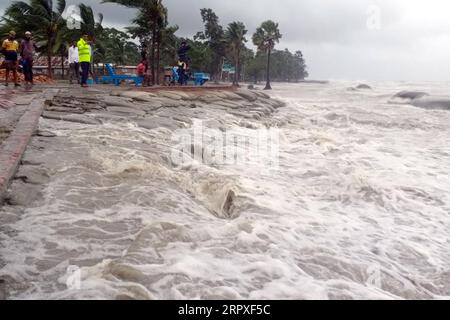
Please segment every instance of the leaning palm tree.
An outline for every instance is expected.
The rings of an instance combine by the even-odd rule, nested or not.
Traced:
[[[155,84],[155,71],[158,67],[158,77],[159,75],[159,49],[161,45],[161,32],[167,25],[167,10],[164,6],[162,0],[103,0],[102,3],[115,3],[139,10],[138,14],[132,21],[135,26],[128,28],[128,31],[137,37],[144,39],[149,42],[150,42],[148,46],[151,50],[149,57],[149,61],[151,66],[152,78],[153,84]],[[144,35],[145,34],[151,34],[151,37]]]
[[[27,30],[32,31],[40,52],[47,55],[48,67],[48,73],[49,77],[53,77],[52,62],[52,57],[60,52],[63,41],[63,31],[65,27],[65,21],[63,16],[66,6],[65,0],[56,0],[56,6],[53,0],[29,0],[28,2],[22,1],[13,2],[6,10],[2,20],[3,24],[15,29],[17,32],[21,33]]]
[[[95,75],[94,69],[95,63],[98,63],[104,55],[104,44],[102,40],[103,26],[102,27],[103,18],[103,14],[98,12],[97,20],[95,16],[92,7],[83,4],[79,4],[80,15],[81,21],[80,26],[80,30],[74,30],[81,36],[85,34],[89,35],[93,42],[91,45],[92,52],[91,61],[91,65],[92,71]]]
[[[238,81],[239,80],[238,75],[240,68],[241,52],[244,47],[247,40],[245,37],[248,31],[246,30],[245,25],[241,22],[233,22],[229,24],[229,25],[225,33],[225,41],[233,55],[235,62],[235,66],[236,70],[234,75],[233,86],[239,86]]]
[[[257,46],[260,51],[267,53],[267,60],[266,81],[266,85],[265,90],[271,90],[270,77],[270,65],[271,53],[274,48],[276,43],[278,43],[282,37],[280,32],[278,23],[269,20],[262,23],[262,25],[258,28],[253,36],[253,43]]]
[[[90,36],[94,43],[90,45],[92,49],[91,64],[92,71],[94,74],[94,63],[101,61],[104,56],[104,45],[102,40],[103,30],[102,21],[103,23],[103,15],[100,13],[95,17],[92,7],[83,4],[79,4],[77,13],[79,16],[77,21],[80,25],[75,27],[69,27],[69,17],[68,19],[62,28],[60,33],[62,38],[62,44],[58,54],[61,54],[62,63],[62,67],[64,70],[64,60],[67,55],[68,47],[74,40],[76,42],[80,39],[82,35],[86,34]]]
[[[81,20],[80,29],[80,33],[89,35],[95,39],[97,35],[100,35],[103,30],[102,24],[103,20],[103,13],[98,13],[96,20],[92,7],[88,6],[84,4],[79,4],[80,16]]]

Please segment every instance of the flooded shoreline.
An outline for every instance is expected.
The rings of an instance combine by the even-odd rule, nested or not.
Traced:
[[[450,204],[448,171],[450,156],[445,144],[450,114],[442,110],[426,110],[406,105],[389,104],[389,97],[404,88],[398,84],[375,85],[373,90],[349,92],[345,83],[313,84],[283,85],[272,93],[274,99],[268,99],[257,91],[237,96],[178,96],[172,92],[161,96],[133,92],[104,95],[100,93],[69,99],[70,93],[48,107],[40,123],[39,134],[33,138],[14,181],[7,204],[0,211],[0,289],[7,299],[348,299],[437,299],[450,296],[449,244]],[[191,130],[198,119],[206,128],[245,133],[270,128],[280,129],[277,167],[273,170],[246,162],[204,164],[194,158],[180,167],[170,157],[180,142],[172,136],[178,130]],[[245,159],[252,148],[235,149],[236,156]],[[440,92],[441,88],[423,88],[429,92]]]

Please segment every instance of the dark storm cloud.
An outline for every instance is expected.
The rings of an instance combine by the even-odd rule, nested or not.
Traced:
[[[180,26],[178,34],[182,36],[192,36],[203,29],[199,9],[205,7],[212,8],[218,15],[224,25],[234,21],[243,21],[249,30],[249,38],[259,24],[266,19],[272,19],[279,23],[283,38],[278,47],[282,49],[287,47],[292,50],[303,50],[310,69],[311,76],[317,78],[384,79],[434,79],[438,80],[449,79],[450,65],[447,61],[450,53],[450,23],[446,16],[450,6],[448,0],[395,0],[282,0],[278,1],[266,0],[229,0],[225,1],[209,0],[165,0],[169,13],[170,23]],[[111,4],[102,4],[97,0],[83,0],[85,4],[92,6],[96,12],[102,12],[105,18],[103,24],[120,28],[127,26],[135,14],[134,10]],[[0,10],[8,5],[9,1],[1,1]],[[68,4],[76,4],[78,0],[67,0]]]

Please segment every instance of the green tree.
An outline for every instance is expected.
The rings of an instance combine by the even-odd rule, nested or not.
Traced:
[[[266,66],[266,54],[261,52],[257,52],[252,58],[248,60],[246,64],[246,68],[245,72],[248,77],[253,79],[254,83],[257,84],[258,82],[263,76]]]
[[[105,52],[103,60],[106,62],[111,62],[115,64],[122,65],[135,65],[139,62],[140,56],[138,47],[135,43],[131,41],[130,35],[125,32],[120,31],[114,28],[105,28],[102,33],[101,37],[101,41],[104,48]]]
[[[295,67],[296,79],[299,80],[303,80],[309,76],[309,73],[308,73],[306,64],[304,59],[303,54],[301,51],[296,51],[294,57]]]
[[[241,63],[241,53],[247,41],[245,37],[248,31],[246,30],[245,25],[241,22],[233,22],[229,24],[229,25],[225,33],[225,40],[227,45],[233,56],[233,59],[235,63],[236,72],[235,72],[233,81],[233,85],[238,86],[239,76],[241,68],[240,69]]]
[[[66,23],[63,16],[66,6],[65,0],[58,0],[54,2],[53,0],[29,0],[28,2],[22,1],[13,2],[10,6],[6,8],[5,13],[2,19],[2,29],[13,29],[17,32],[22,33],[28,30],[32,32],[40,52],[47,55],[48,67],[48,76],[53,78],[52,57],[60,53],[64,40],[64,31],[66,27]]]
[[[149,61],[151,66],[152,78],[153,84],[160,81],[159,80],[160,51],[162,39],[162,31],[167,25],[167,10],[161,0],[103,0],[102,3],[114,3],[138,10],[137,16],[132,20],[134,26],[127,29],[132,35],[141,39],[150,49]],[[156,73],[154,69],[158,69]]]
[[[161,61],[164,66],[170,66],[174,65],[177,59],[177,53],[180,41],[178,37],[175,34],[179,28],[178,26],[170,26],[162,29],[161,40],[161,54],[162,58]]]
[[[186,39],[187,43],[191,48],[189,55],[191,59],[190,69],[193,71],[199,71],[197,72],[208,70],[208,67],[212,65],[213,57],[214,55],[209,46],[208,43],[196,40]]]
[[[224,36],[225,34],[223,28],[219,23],[219,19],[212,9],[204,8],[200,10],[203,23],[204,23],[204,31],[199,33],[193,38],[196,40],[205,41],[208,45],[210,49],[212,56],[211,64],[208,71],[213,75],[214,79],[218,80],[221,70],[223,57],[225,56],[225,49]]]
[[[99,13],[96,18],[92,7],[83,4],[79,4],[79,6],[81,21],[80,29],[71,30],[67,34],[69,38],[67,42],[68,43],[71,41],[80,39],[82,35],[87,34],[92,40],[91,46],[92,52],[92,56],[91,67],[94,68],[94,65],[104,60],[106,51],[105,46],[103,39],[103,35],[104,29],[102,25],[103,21],[103,14]]]
[[[281,51],[276,49],[272,51],[270,68],[271,80],[276,81],[287,81],[287,82],[303,80],[308,76],[307,67],[301,51],[297,51],[293,54],[287,49]],[[257,54],[252,57],[247,58],[245,65],[245,74],[253,79],[257,83],[260,78],[262,78],[267,66],[267,53],[259,51]]]
[[[157,1],[154,1],[154,7],[153,9],[156,26],[155,42],[156,50],[156,82],[159,86],[160,82],[161,60],[162,41],[164,41],[165,31],[168,26],[168,12],[167,8],[163,5],[161,0]]]
[[[255,56],[255,52],[251,49],[250,49],[245,46],[243,46],[241,53],[240,62],[238,70],[238,80],[241,81],[246,81],[247,79],[246,75],[248,74],[247,70],[249,63],[253,60]]]
[[[270,71],[271,53],[274,48],[276,43],[278,43],[282,37],[280,32],[278,23],[269,20],[262,23],[253,36],[253,42],[258,48],[258,50],[267,52],[267,57],[266,80],[266,85],[265,90],[271,90],[270,77]]]

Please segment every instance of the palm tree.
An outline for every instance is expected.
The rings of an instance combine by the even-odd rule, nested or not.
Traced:
[[[92,73],[95,74],[95,63],[98,63],[99,59],[104,57],[105,52],[104,48],[104,44],[102,41],[103,25],[102,27],[103,17],[103,13],[98,13],[96,20],[92,7],[83,4],[79,4],[80,15],[81,19],[81,23],[80,30],[75,30],[78,35],[81,36],[85,34],[89,35],[93,41],[92,40],[91,46],[92,54],[91,59],[91,63]]]
[[[164,6],[161,0],[103,0],[102,3],[115,3],[139,10],[138,14],[132,22],[137,26],[129,28],[127,30],[137,37],[149,42],[149,47],[152,49],[149,57],[149,61],[152,68],[152,80],[155,85],[155,78],[158,77],[157,82],[159,82],[159,66],[161,42],[161,32],[167,25],[167,10]],[[146,34],[151,33],[150,39]],[[158,68],[156,75],[155,73],[155,69]],[[158,59],[158,63],[154,61]]]
[[[194,36],[194,40],[205,41],[208,45],[212,55],[210,70],[214,78],[217,84],[222,71],[223,60],[226,54],[226,50],[224,40],[224,31],[222,27],[219,22],[219,18],[213,10],[209,8],[204,8],[200,10],[203,23],[204,23],[204,31],[198,33]]]
[[[245,36],[249,30],[246,30],[245,25],[241,22],[233,22],[229,24],[229,25],[225,33],[225,40],[232,52],[235,62],[235,66],[236,70],[234,75],[233,86],[239,86],[238,82],[239,80],[238,76],[240,68],[241,52],[244,47],[247,40]]]
[[[262,23],[253,36],[253,42],[258,48],[258,50],[267,52],[267,60],[266,81],[266,85],[265,90],[271,90],[270,77],[270,65],[271,53],[275,46],[275,44],[279,42],[282,36],[279,30],[279,24],[269,20]]]
[[[52,64],[52,57],[60,52],[61,46],[63,43],[63,31],[66,24],[63,16],[66,6],[66,0],[56,0],[56,6],[53,0],[29,0],[28,2],[20,1],[13,2],[6,10],[2,20],[3,25],[22,33],[28,30],[33,32],[36,41],[40,52],[46,53],[48,62],[48,73],[49,77],[53,77]]]
[[[87,34],[92,37],[96,39],[96,35],[100,35],[103,30],[102,24],[103,20],[103,13],[98,13],[96,20],[92,7],[88,6],[84,4],[79,4],[80,15],[81,19],[81,25],[80,34]]]
[[[179,42],[178,38],[175,34],[179,29],[179,27],[175,25],[176,26],[171,26],[167,27],[162,30],[161,39],[161,52],[163,57],[162,62],[167,65],[171,65],[176,60]]]
[[[164,32],[168,25],[168,12],[167,8],[162,5],[162,0],[153,1],[153,6],[152,11],[154,16],[155,22],[156,35],[155,39],[156,53],[156,84],[160,85],[160,73],[161,51]]]

